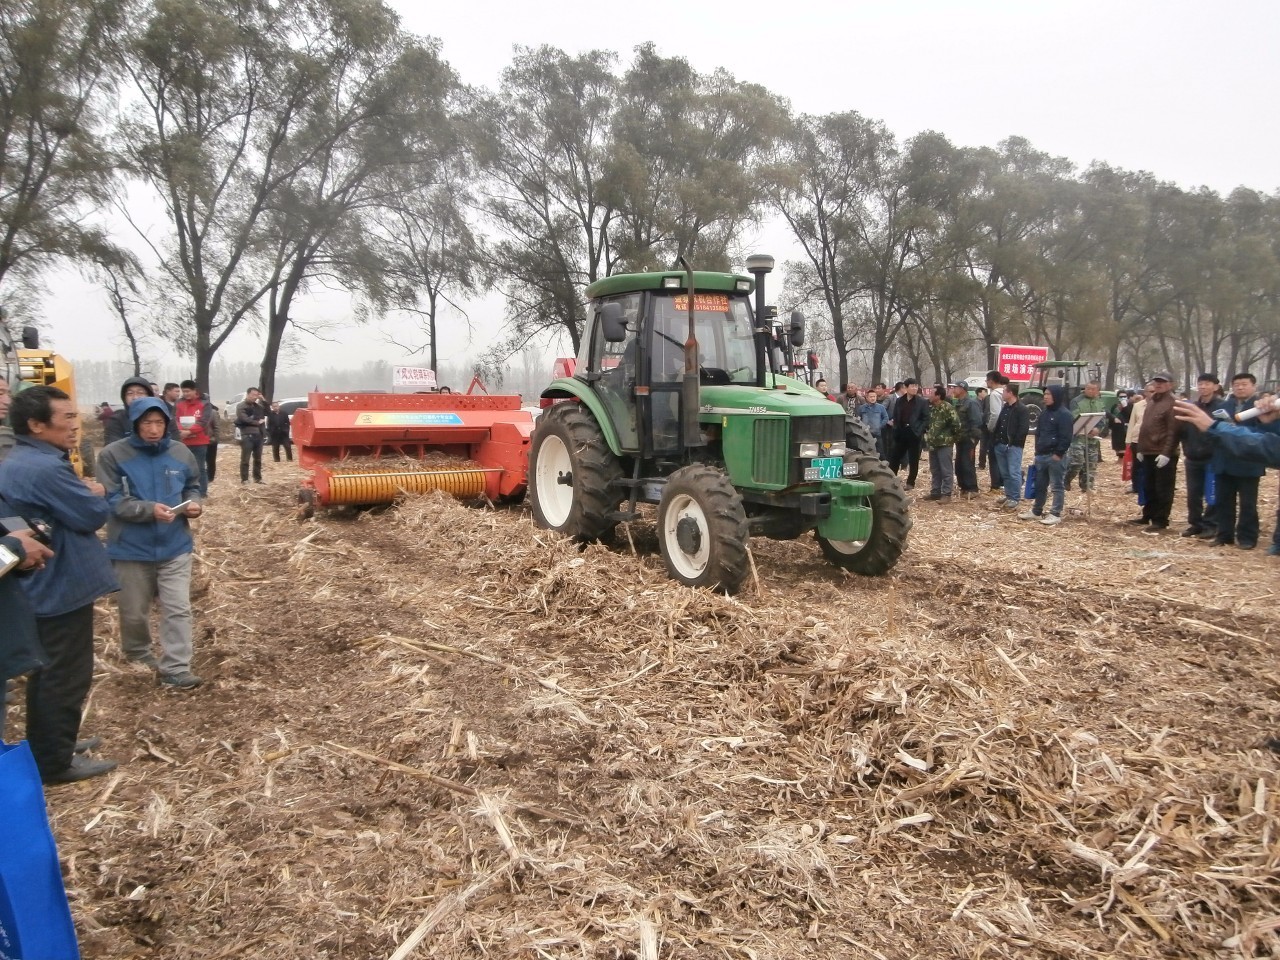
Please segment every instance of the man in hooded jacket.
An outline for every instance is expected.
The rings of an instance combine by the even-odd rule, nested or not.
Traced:
[[[165,403],[153,397],[133,401],[129,410],[134,429],[129,437],[108,446],[98,455],[97,468],[111,511],[107,526],[107,552],[121,586],[118,596],[122,649],[127,660],[157,669],[160,685],[187,690],[202,683],[190,670],[192,654],[192,620],[190,598],[193,541],[187,520],[201,515],[200,472],[191,449],[168,438],[169,418]],[[157,661],[151,650],[150,607],[159,598],[161,659]]]
[[[104,445],[118,441],[130,435],[132,431],[132,424],[129,417],[129,406],[132,401],[144,397],[153,397],[154,393],[150,384],[146,379],[139,377],[130,377],[121,384],[120,394],[122,406],[108,419],[103,421],[104,427]]]
[[[1045,408],[1038,422],[1035,446],[1035,497],[1032,508],[1019,514],[1020,519],[1028,520],[1035,519],[1046,525],[1055,525],[1061,521],[1065,495],[1064,479],[1067,466],[1065,458],[1069,451],[1072,438],[1072,416],[1064,404],[1065,390],[1060,384],[1050,384],[1044,394]],[[1050,488],[1052,492],[1052,504],[1048,513],[1043,513]]]

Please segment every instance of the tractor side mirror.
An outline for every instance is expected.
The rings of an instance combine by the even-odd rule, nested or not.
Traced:
[[[804,320],[803,315],[799,310],[791,312],[789,333],[791,346],[798,348],[804,345]]]
[[[34,350],[39,349],[40,342],[39,333],[36,327],[32,326],[24,326],[22,329],[22,341],[25,349]]]
[[[626,324],[623,319],[621,305],[616,302],[610,302],[603,305],[600,316],[602,328],[605,340],[610,343],[619,343],[625,341],[627,336]]]

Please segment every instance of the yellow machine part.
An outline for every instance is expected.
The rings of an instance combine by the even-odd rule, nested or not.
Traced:
[[[361,469],[348,471],[336,470],[328,471],[328,496],[324,498],[328,505],[347,505],[392,502],[403,492],[422,493],[439,490],[461,499],[477,498],[485,492],[486,474],[493,471],[482,469],[411,471],[396,470],[381,471]]]

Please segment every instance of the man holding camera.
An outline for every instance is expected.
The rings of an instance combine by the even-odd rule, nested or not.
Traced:
[[[0,737],[5,727],[5,688],[9,679],[46,666],[43,650],[40,646],[34,613],[20,585],[19,577],[26,572],[42,569],[53,553],[36,532],[26,528],[9,530],[7,520],[17,512],[0,496],[0,523],[6,528],[0,535],[0,622],[4,626],[0,630]]]
[[[67,455],[78,445],[79,417],[67,393],[52,387],[36,386],[13,397],[9,417],[16,436],[15,448],[0,464],[0,487],[17,515],[29,522],[43,519],[52,527],[46,569],[24,579],[22,586],[36,617],[37,633],[48,663],[27,682],[27,740],[45,783],[73,782],[106,773],[117,767],[114,761],[89,758],[76,752],[83,705],[91,685],[94,660],[93,635],[94,600],[119,588],[97,530],[108,520],[109,510],[101,483],[77,478]]]

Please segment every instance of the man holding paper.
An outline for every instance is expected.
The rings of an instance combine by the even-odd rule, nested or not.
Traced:
[[[168,438],[168,413],[162,401],[146,397],[129,404],[133,434],[102,449],[97,462],[97,472],[105,488],[111,514],[107,528],[107,551],[121,586],[118,596],[122,649],[128,661],[157,671],[161,686],[190,690],[202,682],[190,669],[193,651],[190,594],[193,542],[188,520],[201,515],[200,473],[195,457],[187,447]],[[157,661],[151,649],[150,608],[159,599],[161,658]]]

